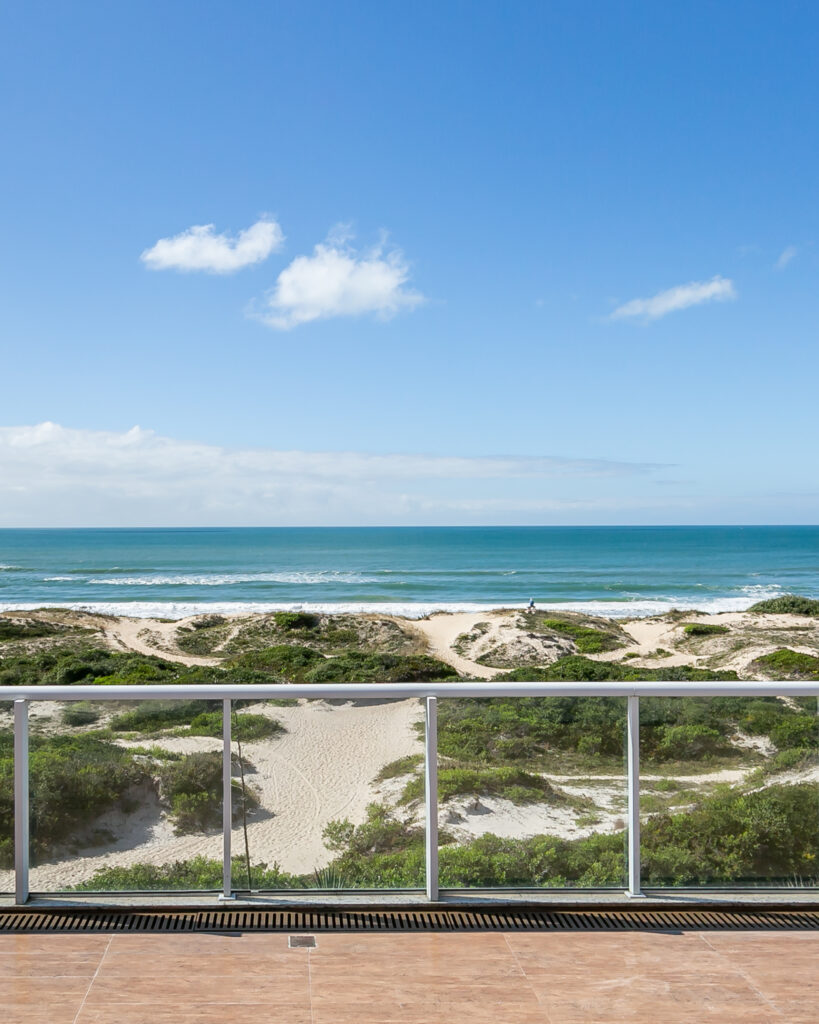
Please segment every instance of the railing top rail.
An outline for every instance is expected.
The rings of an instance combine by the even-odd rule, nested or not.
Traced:
[[[769,681],[701,682],[671,681],[601,682],[464,682],[450,683],[334,684],[156,685],[112,686],[104,685],[14,686],[0,687],[0,702],[22,699],[57,701],[100,700],[123,701],[161,699],[244,699],[307,698],[345,700],[380,699],[404,699],[416,697],[595,697],[662,696],[677,697],[710,696],[819,696],[819,682]]]

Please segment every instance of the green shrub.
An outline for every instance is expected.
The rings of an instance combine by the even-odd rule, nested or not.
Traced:
[[[168,865],[157,866],[147,864],[99,869],[90,879],[71,887],[75,891],[113,892],[181,890],[222,890],[222,861],[199,856],[186,861],[177,861]],[[277,865],[256,864],[251,867],[251,883],[254,889],[278,889],[301,888],[301,884],[296,877],[280,871]],[[234,858],[232,862],[232,873],[235,886],[239,888],[246,884],[246,869],[244,859]]]
[[[101,716],[100,710],[94,707],[89,703],[84,701],[68,703],[64,706],[61,713],[61,717],[63,724],[73,727],[77,727],[92,724],[98,721]]]
[[[408,755],[391,762],[383,767],[374,778],[373,782],[381,782],[412,773],[424,760],[423,755]]]
[[[623,698],[590,698],[552,697],[544,698],[450,699],[439,703],[439,749],[442,756],[477,765],[529,764],[538,765],[550,764],[565,751],[586,757],[618,759],[623,757],[625,738],[625,703]],[[707,755],[734,758],[746,756],[726,739],[739,729],[754,735],[770,735],[778,723],[802,717],[814,721],[811,712],[799,712],[775,698],[643,698],[640,705],[642,751],[646,760],[697,759]]]
[[[549,665],[518,668],[497,677],[500,681],[634,681],[642,680],[679,681],[702,681],[723,680],[737,681],[736,671],[720,671],[696,668],[686,665],[649,669],[629,665],[621,661],[611,662],[591,660],[580,655],[568,655]]]
[[[226,639],[229,631],[228,619],[220,615],[214,614],[200,617],[192,620],[187,624],[179,628],[176,633],[176,642],[180,649],[188,653],[199,655],[210,655],[222,640]]]
[[[727,789],[678,814],[660,813],[643,824],[643,877],[646,885],[727,885],[759,882],[816,884],[819,841],[815,784],[778,786],[748,794]],[[460,846],[444,841],[439,854],[442,887],[623,887],[625,877],[624,835],[619,833],[567,840],[545,834],[522,840],[500,838],[490,833]],[[424,832],[420,827],[400,821],[383,804],[369,806],[365,823],[356,827],[348,821],[332,821],[324,830],[325,845],[336,855],[326,873],[352,887],[422,888],[424,884]],[[139,865],[125,869],[105,869],[75,888],[84,890],[175,889],[220,889],[221,863],[197,858],[162,867]],[[259,865],[252,869],[255,888],[299,888],[316,884],[313,875],[296,877]],[[238,858],[232,865],[237,886],[244,885],[244,865]]]
[[[812,655],[796,652],[786,648],[782,648],[754,660],[752,666],[760,669],[767,674],[781,676],[787,679],[819,680],[819,657]]]
[[[819,821],[816,814],[816,789],[813,785],[775,786],[749,794],[727,789],[702,801],[695,807],[675,816],[663,815],[653,818],[644,826],[643,866],[645,882],[651,885],[665,884],[689,885],[762,881],[788,881],[794,878],[817,880],[817,849],[819,845]]]
[[[283,611],[274,613],[273,618],[277,628],[288,631],[309,630],[316,629],[320,623],[320,619],[318,615],[302,612],[292,612]]]
[[[697,637],[719,635],[730,632],[729,628],[723,625],[706,623],[690,623],[683,626],[683,631],[686,635]]]
[[[286,730],[279,721],[260,714],[234,714],[232,724],[232,739],[243,741],[255,741],[281,734]],[[223,716],[222,711],[202,712],[190,722],[189,734],[194,735],[221,737],[223,730]]]
[[[791,748],[779,751],[765,766],[768,773],[773,773],[795,769],[807,768],[816,764],[816,749]]]
[[[727,745],[720,732],[713,728],[700,724],[664,725],[654,752],[657,760],[696,760],[726,752]]]
[[[227,681],[219,669],[193,669],[177,663],[167,662],[157,657],[113,651],[107,648],[61,646],[3,658],[0,662],[0,684],[7,685],[137,684],[152,683],[168,684]]]
[[[159,772],[161,795],[168,801],[177,834],[197,833],[220,828],[222,821],[222,752],[198,752],[162,766]],[[243,805],[247,809],[257,806],[258,802],[253,792],[248,789],[244,798],[239,784],[234,781],[232,803],[234,820],[241,818]]]
[[[819,616],[819,601],[798,595],[790,594],[759,602],[754,605],[748,610],[752,612],[771,614],[789,614],[809,616]]]
[[[183,724],[191,723],[195,718],[204,714],[217,714],[221,721],[221,711],[216,710],[222,702],[201,700],[171,701],[157,701],[141,701],[136,708],[116,715],[111,721],[110,726],[112,730],[119,732],[135,732],[154,733]]]
[[[75,628],[62,626],[43,621],[31,620],[22,620],[0,617],[0,642],[12,640],[25,640],[39,638],[72,632],[88,632],[77,627]]]
[[[306,681],[310,683],[369,683],[420,682],[436,680],[458,679],[458,672],[448,664],[427,655],[405,655],[358,652],[348,652],[337,657],[325,659],[306,672]]]
[[[795,748],[819,748],[819,718],[815,715],[795,715],[784,719],[774,725],[770,731],[770,738],[780,751]]]
[[[300,683],[306,681],[307,672],[313,667],[324,662],[325,658],[322,654],[310,648],[302,646],[281,644],[255,651],[250,651],[238,656],[228,664],[233,667],[266,673],[286,682]]]
[[[486,768],[459,768],[440,768],[438,775],[438,799],[443,802],[459,795],[485,795],[502,797],[517,804],[538,803],[559,803],[566,802],[565,796],[556,790],[542,777],[514,767]],[[425,789],[424,777],[416,776],[408,781],[400,798],[400,803],[408,803],[423,798]]]
[[[414,845],[423,849],[425,833],[422,827],[410,825],[395,817],[392,811],[383,804],[372,803],[367,806],[367,818],[363,824],[354,827],[348,820],[338,820],[329,822],[323,831],[323,841],[328,850],[342,854],[341,858],[333,863],[343,872],[348,873],[345,861],[405,849]]]
[[[331,683],[408,682],[458,678],[456,670],[443,662],[426,655],[404,655],[349,651],[331,659],[308,647],[296,645],[277,645],[241,655],[232,661],[231,665],[269,673],[282,681],[297,683]]]
[[[100,815],[125,802],[136,785],[150,783],[149,767],[132,752],[87,733],[76,733],[71,735],[32,736],[30,751],[30,810],[32,863],[37,863],[52,854],[56,848],[87,832]],[[0,865],[10,867],[12,858],[11,839],[14,816],[13,783],[13,747],[11,731],[0,733],[0,838]]]
[[[749,794],[729,790],[701,800],[696,806],[674,815],[662,813],[648,819],[643,826],[643,877],[646,885],[740,884],[746,882],[783,883],[797,879],[806,884],[816,884],[819,841],[815,785],[777,786]],[[625,877],[624,837],[621,833],[568,840],[542,834],[526,840],[507,839],[488,834],[463,845],[446,844],[439,852],[441,886],[451,887],[538,886],[561,887],[622,887]],[[348,822],[334,822],[325,833],[325,842],[338,856],[332,863],[359,887],[422,887],[424,876],[423,833],[395,820],[384,808],[375,808],[364,826],[354,827]]]
[[[560,635],[565,636],[573,640],[578,650],[583,654],[599,653],[623,646],[623,642],[619,636],[601,629],[592,628],[560,619],[541,619],[539,625]]]
[[[587,737],[594,737],[596,752],[620,757],[624,747],[625,701],[621,698],[559,698],[483,699],[476,698],[440,701],[438,714],[440,754],[458,761],[497,766],[506,763],[535,762],[552,752],[560,750],[577,751],[580,743]]]

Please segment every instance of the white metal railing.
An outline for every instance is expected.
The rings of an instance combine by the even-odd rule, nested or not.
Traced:
[[[627,698],[628,885],[626,896],[641,897],[639,697],[707,697],[730,696],[819,697],[819,682],[774,682],[649,682],[398,683],[394,684],[239,685],[31,686],[0,687],[0,702],[14,702],[14,830],[15,902],[22,905],[29,899],[29,747],[28,710],[31,701],[221,700],[223,709],[222,749],[223,765],[223,890],[219,899],[234,899],[231,874],[232,809],[231,760],[231,709],[233,700],[301,699],[424,699],[425,709],[425,828],[426,896],[432,902],[438,898],[437,701],[452,698],[592,697]]]

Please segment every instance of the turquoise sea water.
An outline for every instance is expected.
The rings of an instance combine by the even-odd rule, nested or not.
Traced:
[[[760,599],[789,591],[819,598],[819,527],[657,527],[567,528],[562,527],[35,530],[0,530],[0,609],[59,605],[125,614],[179,617],[201,611],[256,611],[287,608],[343,611],[388,610],[395,614],[420,615],[432,610],[522,606],[532,597],[538,604],[616,616],[653,614],[677,606],[713,611],[740,610]]]

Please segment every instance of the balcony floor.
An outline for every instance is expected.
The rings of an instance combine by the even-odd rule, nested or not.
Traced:
[[[195,1021],[246,1024],[528,1024],[532,1022],[615,1024],[626,1022],[699,1023],[708,1018],[727,1024],[782,1021],[788,1024],[817,1024],[819,932],[694,932],[677,933],[489,933],[399,934],[317,933],[315,949],[289,948],[287,934],[21,934],[0,937],[0,1002],[4,1024],[191,1024]]]

